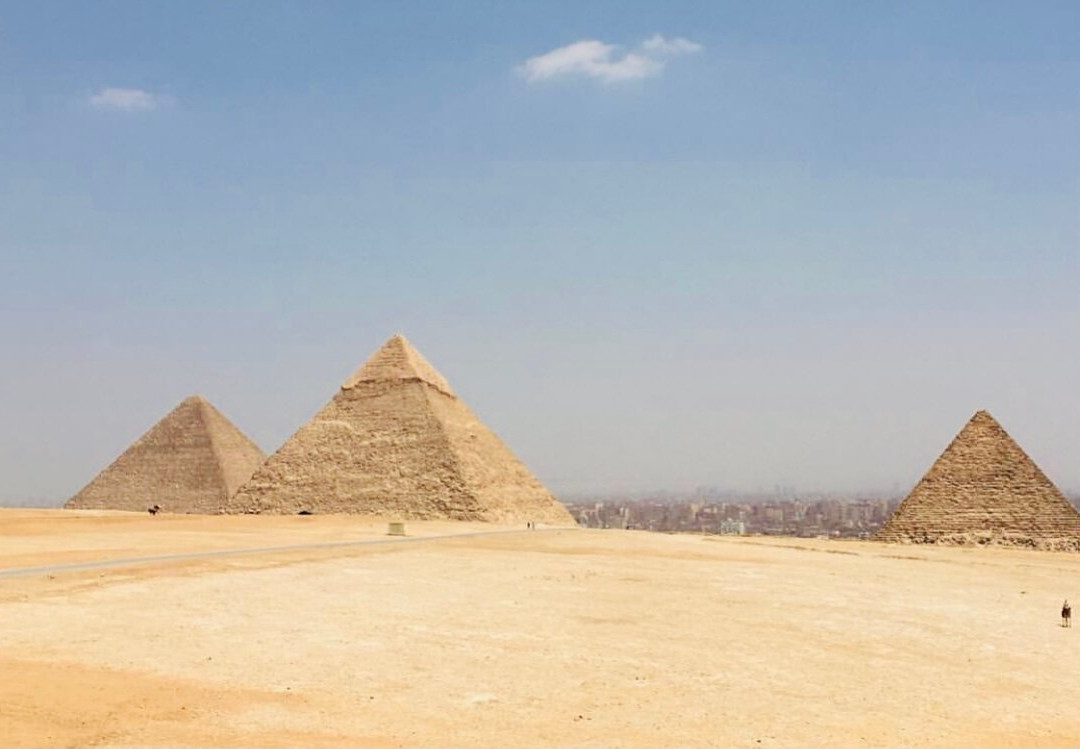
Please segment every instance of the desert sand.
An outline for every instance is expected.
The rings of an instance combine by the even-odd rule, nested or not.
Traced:
[[[639,532],[517,528],[447,522],[410,523],[406,540],[385,537],[386,523],[349,516],[150,516],[110,512],[6,510],[0,514],[0,741],[5,746],[827,746],[1076,746],[1080,736],[1080,629],[1059,628],[1059,606],[1066,595],[1080,604],[1080,555],[989,548],[940,548],[822,540],[672,536]]]

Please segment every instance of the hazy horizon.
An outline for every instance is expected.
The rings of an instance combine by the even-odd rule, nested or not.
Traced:
[[[907,492],[977,409],[988,409],[1063,491],[1080,489],[1080,359],[1075,346],[1080,318],[1080,5],[1065,3],[744,4],[726,3],[455,4],[452,8],[401,4],[19,3],[0,4],[0,413],[0,501],[65,501],[187,395],[203,394],[269,454],[331,397],[341,381],[396,331],[406,334],[466,402],[556,494],[719,486],[742,492],[782,485],[813,490]]]

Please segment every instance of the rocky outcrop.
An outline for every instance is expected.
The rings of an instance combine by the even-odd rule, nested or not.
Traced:
[[[574,524],[567,510],[457,396],[448,383],[404,337],[395,335],[343,384],[332,400],[275,452],[229,502],[229,511],[241,513],[352,513],[406,519],[439,519]]]
[[[950,444],[874,538],[883,541],[909,543],[986,544],[1069,550],[1080,550],[1080,514],[1031,459],[988,412],[979,410]]]
[[[133,444],[64,506],[71,509],[105,509],[143,511],[156,504],[165,512],[214,514],[223,511],[227,499],[248,479],[266,457],[261,450],[213,406],[201,397],[195,396],[186,399]]]

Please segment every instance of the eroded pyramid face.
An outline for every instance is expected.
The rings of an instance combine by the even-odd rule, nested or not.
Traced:
[[[443,376],[402,336],[394,336],[345,382],[331,400],[263,465],[230,502],[231,511],[267,513],[353,513],[403,519],[448,519],[516,523],[530,521],[568,525],[574,523],[565,509],[489,428],[483,425],[458,397]]]
[[[978,543],[990,541],[1053,548],[1071,548],[1080,543],[1080,515],[1057,488],[988,412],[979,410],[950,444],[877,535],[878,540],[901,542]]]
[[[193,396],[185,400],[133,444],[64,506],[70,509],[104,509],[142,511],[156,504],[165,512],[216,514],[224,510],[226,501],[266,458],[261,450],[215,408],[201,397]]]

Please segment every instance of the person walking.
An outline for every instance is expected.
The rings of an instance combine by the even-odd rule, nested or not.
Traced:
[[[1064,627],[1071,627],[1071,607],[1067,599],[1066,599],[1063,605],[1061,612],[1062,621],[1061,626]]]

